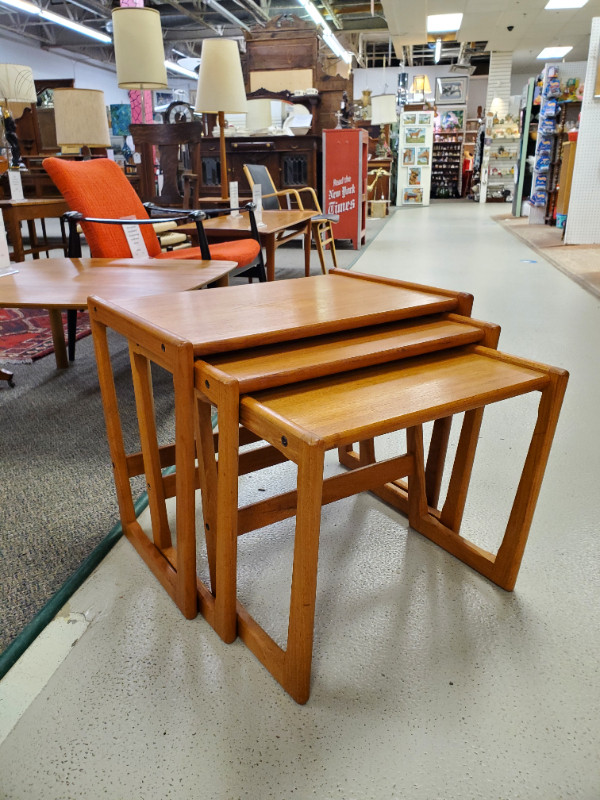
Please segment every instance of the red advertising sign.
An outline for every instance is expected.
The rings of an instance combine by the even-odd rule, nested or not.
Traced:
[[[366,218],[366,181],[368,142],[367,132],[361,129],[335,129],[323,131],[323,184],[324,198],[323,213],[340,215],[339,222],[334,224],[334,239],[351,239],[356,250],[364,241]]]

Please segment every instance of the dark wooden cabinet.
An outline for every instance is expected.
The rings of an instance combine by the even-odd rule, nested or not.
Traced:
[[[264,137],[231,137],[226,140],[228,175],[228,181],[238,181],[241,196],[250,191],[243,170],[243,164],[259,164],[267,167],[278,189],[308,186],[318,188],[319,182],[318,158],[321,147],[321,137],[308,135],[297,137],[282,136]],[[200,196],[213,196],[220,195],[220,180],[219,140],[215,138],[202,139],[200,150],[200,179],[198,192]]]

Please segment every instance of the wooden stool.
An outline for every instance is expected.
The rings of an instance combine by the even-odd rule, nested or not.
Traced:
[[[475,346],[394,362],[243,397],[240,404],[240,424],[298,466],[297,490],[239,510],[239,534],[297,514],[287,648],[281,649],[238,602],[238,634],[256,656],[299,704],[309,698],[321,506],[365,490],[383,491],[386,500],[399,508],[397,479],[408,475],[408,524],[506,590],[514,588],[568,378],[567,372],[516,358],[485,347]],[[484,405],[534,391],[541,392],[538,416],[502,543],[495,555],[460,537],[458,531],[466,492],[454,493],[453,484],[463,481],[463,470],[470,472]],[[429,508],[426,496],[422,425],[438,418],[465,412],[465,419],[450,480],[449,498],[438,515]],[[354,471],[323,480],[324,453],[329,449],[344,447],[401,429],[407,430],[407,453],[381,462],[360,464]],[[217,594],[221,590],[217,552]]]

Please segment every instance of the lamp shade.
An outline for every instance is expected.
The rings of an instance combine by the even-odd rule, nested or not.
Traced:
[[[119,88],[138,90],[152,90],[168,88],[160,15],[157,10],[145,7],[120,7],[112,10],[114,48]]]
[[[203,42],[195,108],[197,112],[213,113],[244,113],[247,109],[247,102],[238,46],[236,40],[222,39],[208,39]]]
[[[30,104],[36,102],[37,97],[32,70],[28,66],[13,64],[0,64],[0,99],[10,102],[26,103]]]
[[[411,94],[429,94],[432,92],[430,83],[429,79],[427,75],[419,75],[414,77],[410,90]]]
[[[73,146],[106,147],[111,144],[103,92],[99,90],[81,89],[55,89],[54,94],[54,105],[57,143],[62,146]]]
[[[396,106],[396,95],[380,95],[371,97],[371,105],[372,109],[371,122],[372,125],[382,125],[394,123],[397,119]]]
[[[254,131],[263,130],[270,127],[272,123],[271,100],[267,99],[252,99],[247,101],[246,129],[250,131]]]

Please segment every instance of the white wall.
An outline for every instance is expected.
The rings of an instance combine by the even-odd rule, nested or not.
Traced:
[[[415,75],[427,75],[432,88],[432,100],[435,94],[435,81],[437,77],[457,77],[455,73],[450,73],[447,64],[442,66],[420,67],[395,67],[360,69],[354,69],[354,100],[361,100],[362,90],[371,90],[373,95],[396,92],[398,83],[398,74],[405,71],[409,76],[409,87]],[[475,78],[469,78],[468,83],[467,118],[475,118],[478,106],[484,106],[487,86],[487,76],[482,76]]]
[[[48,78],[61,79],[74,79],[76,88],[90,88],[104,91],[106,105],[128,103],[129,99],[128,92],[118,88],[114,64],[93,66],[75,59],[67,54],[60,54],[29,44],[21,38],[17,40],[3,34],[0,38],[0,61],[4,63],[15,63],[30,66],[33,71],[34,79]],[[168,74],[170,88],[195,88],[195,81],[174,79]]]
[[[600,47],[600,17],[595,17],[592,21],[589,52],[585,76],[584,89],[577,145],[565,235],[565,244],[600,244],[600,101],[594,98],[594,94]]]

